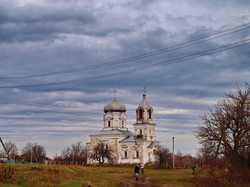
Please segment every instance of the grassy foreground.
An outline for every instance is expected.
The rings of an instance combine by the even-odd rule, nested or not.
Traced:
[[[130,184],[134,182],[134,178],[133,167],[102,167],[86,166],[50,165],[43,165],[21,164],[0,164],[0,186],[8,187],[23,186],[33,186],[37,187],[44,186],[58,186],[62,187],[73,186],[118,186],[123,185]],[[173,170],[161,169],[163,170],[151,169],[145,168],[145,174],[140,176],[139,180],[145,184],[149,183],[153,184],[157,184],[160,186],[166,184],[173,184],[181,186],[186,186],[190,187],[194,186],[192,183],[188,182],[191,176],[191,169],[179,169]],[[143,181],[146,177],[148,180]]]

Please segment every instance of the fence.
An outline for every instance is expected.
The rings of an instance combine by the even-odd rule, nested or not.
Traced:
[[[45,160],[43,163],[43,164],[48,165],[85,165],[87,164],[83,161],[53,161]]]

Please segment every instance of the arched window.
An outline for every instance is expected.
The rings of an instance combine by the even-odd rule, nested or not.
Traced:
[[[108,127],[112,126],[111,125],[111,121],[108,121]]]
[[[127,158],[128,157],[127,152],[126,150],[124,153],[124,157]]]
[[[136,158],[139,158],[139,151],[136,151]]]
[[[138,119],[141,120],[142,118],[143,110],[141,109],[139,109],[139,114]]]
[[[150,118],[151,120],[151,114],[152,112],[150,108],[148,111],[149,120]]]
[[[142,129],[140,129],[140,135],[142,135]]]

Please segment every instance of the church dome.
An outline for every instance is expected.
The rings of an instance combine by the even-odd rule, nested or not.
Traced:
[[[122,103],[118,101],[115,99],[109,103],[105,105],[104,110],[105,113],[110,112],[126,112],[126,106]]]

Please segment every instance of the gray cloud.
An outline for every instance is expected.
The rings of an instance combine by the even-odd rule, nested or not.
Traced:
[[[100,130],[103,125],[102,118],[104,105],[113,99],[113,90],[118,89],[117,99],[127,105],[128,126],[132,132],[135,120],[135,110],[141,100],[143,86],[148,87],[148,100],[154,108],[154,120],[157,125],[158,139],[165,145],[171,147],[171,137],[176,136],[178,150],[194,154],[198,145],[192,133],[193,129],[201,123],[199,116],[205,113],[222,97],[224,93],[235,89],[236,83],[243,85],[250,78],[249,63],[249,45],[182,62],[131,73],[96,79],[94,77],[127,70],[131,71],[136,68],[186,56],[218,47],[249,38],[249,29],[219,38],[195,45],[146,58],[110,66],[83,71],[74,71],[68,73],[46,76],[10,79],[1,79],[5,77],[10,77],[42,74],[84,67],[126,58],[173,46],[190,41],[224,30],[248,23],[250,18],[249,8],[249,1],[189,1],[181,0],[161,1],[134,1],[130,0],[122,1],[102,1],[58,0],[54,1],[42,0],[37,1],[27,0],[23,1],[17,0],[10,1],[0,0],[0,87],[9,86],[46,84],[45,86],[34,87],[0,88],[0,129],[4,140],[13,141],[22,146],[28,142],[41,142],[48,150],[50,156],[60,152],[65,146],[70,145],[80,140],[85,143],[90,140],[88,135]],[[63,81],[73,81],[66,84],[46,85]],[[182,146],[181,141],[189,142],[186,146]]]

